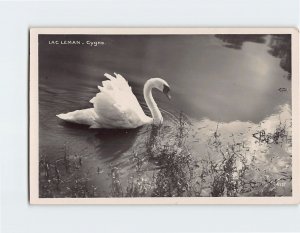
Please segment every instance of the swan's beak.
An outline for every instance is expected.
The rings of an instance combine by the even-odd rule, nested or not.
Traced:
[[[169,91],[168,93],[166,93],[167,98],[170,100],[171,100],[171,96]]]
[[[163,89],[163,93],[167,96],[169,100],[171,99],[170,90],[169,86],[164,85]]]

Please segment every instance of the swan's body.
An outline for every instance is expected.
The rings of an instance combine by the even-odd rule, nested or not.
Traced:
[[[93,108],[73,111],[73,112],[58,114],[57,117],[69,122],[88,125],[92,128],[135,128],[147,124],[153,124],[158,125],[162,123],[163,118],[152,96],[152,89],[156,88],[165,93],[169,98],[169,85],[163,80],[159,78],[154,78],[150,79],[145,83],[144,90],[144,97],[153,117],[146,116],[126,80],[122,76],[118,74],[114,77],[108,74],[104,74],[109,80],[102,81],[103,87],[98,86],[100,92],[89,101],[93,104]]]

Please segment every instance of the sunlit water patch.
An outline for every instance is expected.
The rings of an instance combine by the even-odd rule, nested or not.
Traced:
[[[291,187],[292,177],[292,139],[291,110],[289,105],[283,105],[278,107],[277,112],[258,123],[236,121],[228,123],[216,122],[206,119],[194,124],[196,133],[191,136],[192,151],[198,151],[195,155],[195,160],[200,161],[198,172],[202,178],[202,182],[205,195],[222,196],[226,195],[233,196],[244,195],[251,196],[282,196],[291,195],[292,191]]]

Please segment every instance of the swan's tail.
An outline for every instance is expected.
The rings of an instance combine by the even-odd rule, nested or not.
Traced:
[[[97,117],[95,112],[93,108],[88,108],[90,109],[77,110],[72,112],[66,113],[57,114],[56,116],[61,119],[68,122],[80,124],[91,125],[89,126],[95,125],[95,121]]]
[[[56,116],[61,119],[65,121],[71,121],[72,120],[70,114],[66,113],[68,114],[60,113],[62,114],[57,114]]]

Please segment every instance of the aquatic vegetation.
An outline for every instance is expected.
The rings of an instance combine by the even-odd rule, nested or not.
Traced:
[[[237,138],[233,134],[228,137],[222,135],[219,131],[219,125],[208,140],[207,147],[207,156],[200,161],[201,167],[201,177],[204,189],[206,189],[206,196],[209,192],[211,196],[274,196],[291,195],[291,171],[289,167],[291,163],[291,156],[288,151],[291,146],[291,125],[285,122],[278,121],[278,124],[273,126],[274,131],[266,133],[267,128],[257,128],[255,133],[248,132],[244,137],[241,137],[242,133]],[[274,148],[283,154],[274,156]],[[281,164],[282,171],[280,171],[277,164]]]
[[[286,129],[286,124],[283,125],[280,123],[273,133],[266,133],[264,129],[261,130],[255,133],[253,133],[253,137],[257,139],[258,141],[258,142],[262,143],[273,144],[271,143],[278,144],[288,140],[288,135]]]
[[[178,118],[177,126],[172,136],[166,135],[164,131],[158,128],[153,128],[150,136],[147,142],[147,150],[150,156],[150,161],[156,165],[158,171],[154,174],[153,179],[152,196],[162,197],[183,196],[191,196],[192,189],[191,182],[193,178],[193,171],[191,165],[192,159],[190,151],[186,144],[189,129],[191,125],[186,116],[181,112]],[[167,137],[167,140],[164,138]]]
[[[94,185],[89,183],[91,175],[90,171],[84,172],[81,171],[82,164],[84,159],[80,156],[75,155],[71,156],[66,145],[65,144],[64,157],[52,161],[51,162],[47,156],[42,156],[39,163],[40,179],[39,186],[40,184],[40,197],[44,198],[55,197],[93,197],[97,196],[97,189]]]
[[[188,148],[185,144],[185,141],[188,134],[188,126],[190,125],[183,113],[180,113],[179,119],[176,130],[172,133],[172,138],[166,142],[165,137],[170,137],[170,135],[165,133],[163,126],[151,126],[149,137],[146,138],[144,152],[138,154],[133,152],[133,159],[135,171],[131,173],[128,180],[125,194],[121,191],[120,178],[117,172],[119,168],[114,168],[112,171],[112,190],[113,196],[140,197],[148,196],[159,197],[186,196],[192,196],[192,187],[191,182],[193,178],[193,171],[191,166],[192,158]],[[149,170],[149,163],[153,167]]]
[[[222,196],[238,196],[245,191],[246,177],[245,175],[250,166],[245,156],[241,153],[239,142],[234,144],[229,144],[224,148],[219,144],[217,149],[218,153],[215,160],[212,159],[210,154],[208,154],[208,158],[202,160],[202,175],[201,173],[202,182],[205,182],[210,192],[211,196],[215,197]]]
[[[145,156],[134,153],[133,156],[133,162],[135,163],[134,172],[130,174],[126,190],[126,197],[142,197],[149,196],[149,190],[150,192],[152,185],[152,181],[146,176],[142,176],[145,172],[143,169],[143,165],[145,165],[146,160]]]
[[[111,178],[112,182],[111,187],[111,192],[110,196],[113,197],[122,197],[123,195],[123,191],[122,186],[120,182],[120,178],[119,171],[118,167],[111,167]]]

